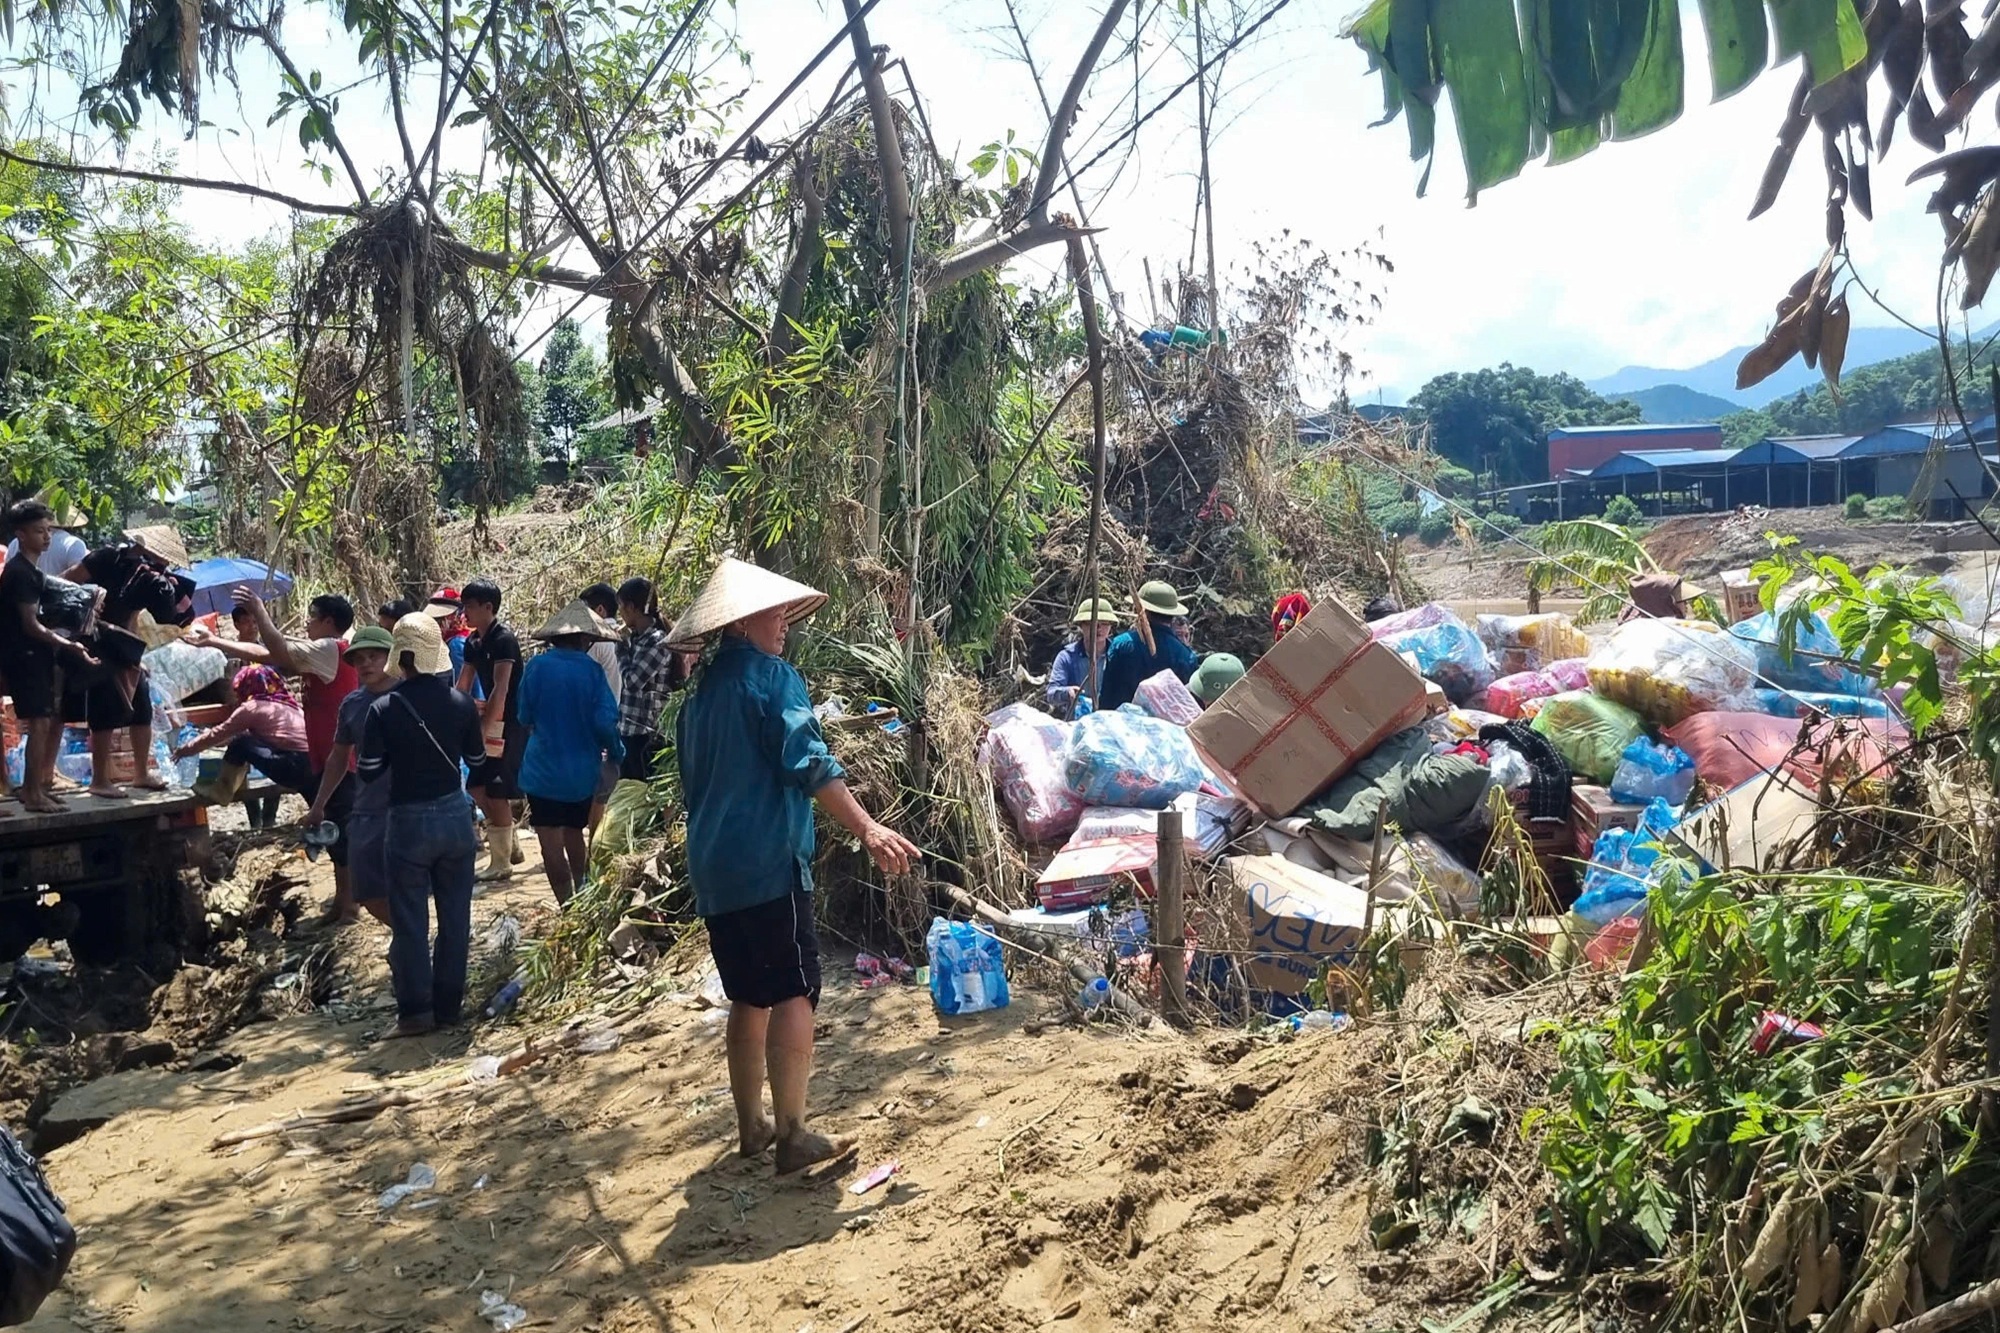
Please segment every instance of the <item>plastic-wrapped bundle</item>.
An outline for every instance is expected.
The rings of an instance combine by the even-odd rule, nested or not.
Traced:
[[[1376,636],[1386,647],[1414,658],[1420,674],[1438,684],[1452,702],[1463,704],[1494,680],[1494,670],[1485,646],[1471,630],[1454,617],[1451,621],[1386,636]]]
[[[1131,707],[1112,712],[1093,713],[1075,724],[1071,734],[1064,771],[1068,789],[1085,805],[1164,809],[1180,794],[1197,790],[1205,779],[1203,767],[1184,728],[1149,716]]]
[[[1540,670],[1555,661],[1586,656],[1589,652],[1589,641],[1566,614],[1554,612],[1517,616],[1485,614],[1476,616],[1476,632],[1496,660],[1505,660],[1511,652],[1521,655],[1519,670]]]
[[[1817,692],[1759,688],[1750,692],[1758,711],[1774,716],[1796,718],[1814,712],[1835,716],[1859,717],[1885,719],[1890,716],[1888,701],[1883,698]]]
[[[1185,727],[1201,715],[1201,706],[1185,684],[1170,668],[1140,682],[1135,691],[1135,701],[1152,717]]]
[[[1462,620],[1444,603],[1432,602],[1367,623],[1368,630],[1373,639],[1382,640],[1392,635],[1448,623],[1463,625]]]
[[[1582,891],[1572,909],[1580,916],[1599,926],[1618,918],[1640,914],[1663,855],[1658,842],[1679,822],[1663,799],[1650,801],[1637,830],[1607,829],[1596,840]]]
[[[1010,996],[1000,944],[994,935],[982,926],[935,917],[927,933],[931,995],[941,1015],[964,1015],[1008,1006]]]
[[[1636,713],[1620,704],[1587,691],[1565,692],[1542,699],[1531,729],[1550,740],[1577,776],[1600,785],[1607,785],[1628,745],[1644,733],[1644,724]]]
[[[1567,688],[1551,673],[1544,671],[1527,671],[1501,677],[1488,686],[1485,692],[1485,709],[1509,719],[1520,717],[1523,706],[1528,700],[1561,693]]]
[[[1755,677],[1756,655],[1751,646],[1711,623],[1676,619],[1638,619],[1618,627],[1607,644],[1589,659],[1588,671],[1592,687],[1601,696],[1630,707],[1651,722],[1668,727],[1697,712],[1716,710],[1749,690]]]
[[[229,661],[220,649],[175,642],[147,651],[141,661],[161,693],[171,702],[177,703],[223,678]]]
[[[1657,798],[1677,807],[1685,803],[1693,787],[1696,771],[1693,759],[1675,746],[1654,744],[1642,736],[1634,740],[1624,752],[1610,784],[1611,795],[1620,802],[1645,803]]]
[[[1866,675],[1851,669],[1824,618],[1816,614],[1787,626],[1771,612],[1762,612],[1731,627],[1730,633],[1753,647],[1758,675],[1766,682],[1783,688],[1869,697],[1879,693],[1876,683]]]
[[[1582,690],[1590,688],[1586,658],[1578,657],[1552,662],[1545,669],[1549,675],[1558,681],[1564,690]]]
[[[1068,836],[1086,805],[1065,783],[1063,761],[1068,729],[1050,717],[1044,724],[1016,718],[991,731],[984,749],[990,774],[1022,837],[1030,843],[1054,843]]]

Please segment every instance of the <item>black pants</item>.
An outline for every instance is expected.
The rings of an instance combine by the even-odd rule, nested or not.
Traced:
[[[621,780],[650,781],[654,774],[657,759],[665,746],[665,741],[660,735],[650,734],[624,736],[625,754],[620,764],[619,773]]]
[[[317,793],[317,781],[310,758],[306,751],[278,750],[261,738],[245,734],[240,735],[230,742],[223,755],[224,763],[248,765],[280,787],[311,799]]]

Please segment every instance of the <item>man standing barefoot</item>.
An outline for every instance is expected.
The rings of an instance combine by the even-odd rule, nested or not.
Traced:
[[[781,658],[789,625],[817,611],[827,598],[809,587],[740,561],[725,559],[668,637],[672,648],[686,650],[720,630],[720,641],[676,720],[676,749],[686,811],[689,870],[723,990],[732,1003],[727,1028],[728,1068],[742,1155],[752,1158],[775,1144],[777,1171],[786,1175],[848,1154],[854,1142],[815,1134],[805,1127],[815,1013],[821,986],[811,875],[815,844],[812,802],[817,801],[859,840],[883,871],[904,873],[919,854],[916,846],[868,816],[846,786],[842,767],[827,749],[801,675]],[[763,1111],[763,1088],[768,1078],[775,1121]]]

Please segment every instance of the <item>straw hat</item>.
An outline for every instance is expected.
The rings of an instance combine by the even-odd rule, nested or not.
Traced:
[[[1072,624],[1083,624],[1091,622],[1118,623],[1119,617],[1111,602],[1098,598],[1086,599],[1079,604],[1072,619]]]
[[[566,636],[582,636],[598,641],[614,641],[618,636],[606,632],[601,622],[587,604],[580,599],[570,602],[530,636],[538,640],[547,641]]]
[[[1174,587],[1165,581],[1156,580],[1145,583],[1138,591],[1137,598],[1140,605],[1149,613],[1169,617],[1180,617],[1189,614]]]
[[[406,652],[413,654],[416,668],[420,674],[436,674],[450,669],[451,661],[436,620],[421,612],[412,612],[397,619],[392,634],[392,667],[400,667],[402,655]]]
[[[188,568],[192,562],[184,541],[173,527],[166,525],[156,525],[126,530],[123,536],[164,559],[176,569]]]
[[[796,581],[734,558],[724,558],[685,612],[675,622],[668,636],[668,647],[678,650],[692,650],[707,636],[745,618],[781,606],[786,608],[788,622],[797,623],[820,609],[828,599],[825,594]]]

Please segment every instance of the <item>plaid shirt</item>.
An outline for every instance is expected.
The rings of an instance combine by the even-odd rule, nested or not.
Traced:
[[[661,717],[673,688],[672,677],[675,655],[668,649],[665,632],[656,624],[641,632],[629,636],[617,644],[616,652],[621,675],[620,706],[618,728],[621,736],[650,736],[659,734]]]

